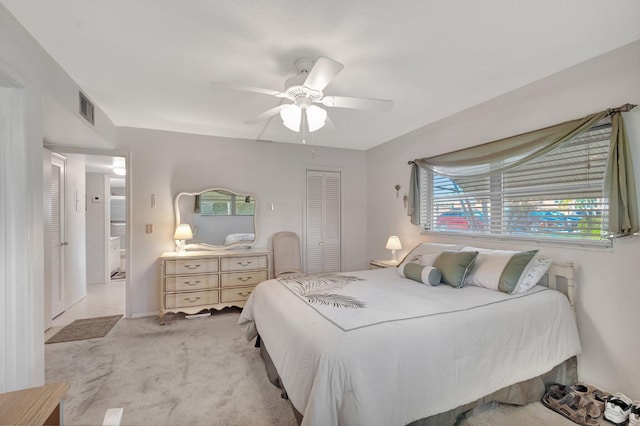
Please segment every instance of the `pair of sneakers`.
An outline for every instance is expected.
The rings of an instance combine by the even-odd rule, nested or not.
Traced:
[[[633,401],[625,395],[621,393],[617,393],[607,399],[605,406],[604,418],[612,422],[618,424],[622,424],[629,420],[629,426],[640,426],[640,401]]]
[[[631,409],[629,416],[629,426],[640,426],[640,401],[633,401]]]

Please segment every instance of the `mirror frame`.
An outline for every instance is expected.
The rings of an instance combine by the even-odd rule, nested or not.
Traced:
[[[257,209],[257,199],[254,194],[248,193],[240,193],[230,189],[221,187],[211,187],[200,191],[194,192],[181,192],[176,195],[174,199],[175,229],[181,224],[179,200],[181,196],[196,196],[211,191],[225,191],[240,196],[245,197],[249,196],[254,198],[254,210],[253,221],[254,237],[253,241],[247,242],[239,242],[227,245],[214,245],[206,243],[194,243],[185,245],[185,250],[224,250],[240,246],[248,246],[247,248],[251,247],[255,244],[257,235],[257,223],[256,219]]]

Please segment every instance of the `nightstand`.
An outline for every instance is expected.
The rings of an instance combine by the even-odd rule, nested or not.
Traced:
[[[37,387],[0,394],[0,424],[5,425],[59,425],[63,424],[63,400],[69,388],[69,384],[59,382]]]
[[[370,264],[369,268],[370,270],[383,268],[396,267],[399,265],[399,261],[385,260],[370,260]]]

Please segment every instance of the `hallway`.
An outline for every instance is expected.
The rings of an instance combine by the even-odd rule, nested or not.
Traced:
[[[52,327],[45,331],[45,341],[63,327],[78,319],[125,314],[126,280],[114,280],[105,284],[91,284],[87,286],[87,296],[72,306],[52,321]]]

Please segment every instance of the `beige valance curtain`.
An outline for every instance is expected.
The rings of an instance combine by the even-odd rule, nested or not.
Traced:
[[[607,110],[538,130],[464,149],[428,158],[417,159],[412,162],[411,181],[409,192],[408,214],[413,224],[418,224],[420,217],[420,194],[418,178],[418,167],[430,170],[437,174],[452,178],[482,178],[503,173],[548,153],[561,144],[583,133],[599,122],[611,115],[612,131],[609,158],[605,181],[605,195],[609,201],[609,232],[615,235],[630,234],[639,230],[635,181],[629,148],[621,113],[634,107],[628,104],[614,110]]]

